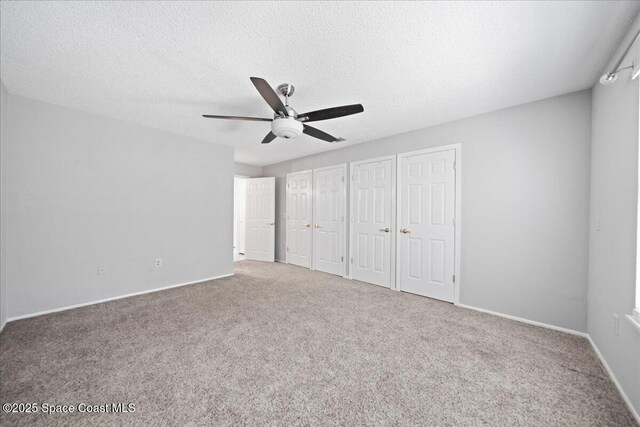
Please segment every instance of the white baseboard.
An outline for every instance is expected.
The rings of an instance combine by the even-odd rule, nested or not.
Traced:
[[[457,304],[457,306],[493,315],[524,323],[570,334],[575,335],[586,338],[590,338],[587,333],[552,325],[536,321],[518,317],[501,313],[472,306],[464,304]]]
[[[71,305],[53,309],[45,310],[9,318],[6,323],[17,320],[40,316],[43,315],[92,305],[125,298],[151,293],[157,292],[174,288],[190,285],[201,283],[222,278],[233,276],[235,274],[232,273],[228,274],[212,277],[197,280],[163,287],[126,294],[78,304]]]
[[[476,307],[463,304],[457,304],[457,306],[485,313],[532,325],[567,333],[585,338],[589,341],[595,352],[624,401],[638,423],[640,424],[640,416],[634,407],[601,353],[589,334],[573,330],[527,319],[517,317]]]
[[[593,340],[589,335],[587,338],[608,374],[622,397],[627,406],[635,418],[637,423],[640,424],[640,416],[637,410],[633,406],[633,405],[620,384],[600,351]]]

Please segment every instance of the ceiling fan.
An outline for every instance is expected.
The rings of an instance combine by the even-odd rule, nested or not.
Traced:
[[[262,141],[263,144],[269,143],[277,137],[288,139],[297,137],[303,133],[308,135],[331,143],[343,141],[343,138],[337,138],[316,128],[307,125],[304,123],[341,117],[363,112],[363,106],[359,104],[350,105],[330,108],[299,114],[288,104],[288,100],[293,94],[295,90],[294,86],[287,83],[279,85],[277,89],[283,95],[285,100],[284,104],[269,84],[263,78],[251,77],[251,81],[264,99],[275,112],[273,119],[267,118],[236,116],[202,115],[207,118],[254,121],[266,121],[271,122],[271,130]]]

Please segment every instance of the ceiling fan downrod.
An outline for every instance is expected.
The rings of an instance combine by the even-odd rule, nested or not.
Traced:
[[[283,83],[278,86],[277,89],[284,97],[285,99],[285,106],[289,108],[289,97],[293,95],[295,91],[295,87],[292,85],[288,83]]]

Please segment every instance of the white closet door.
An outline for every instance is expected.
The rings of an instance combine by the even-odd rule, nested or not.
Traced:
[[[247,259],[274,262],[275,256],[275,178],[269,177],[267,178],[258,178],[246,179],[246,229],[245,254]]]
[[[399,280],[400,290],[446,301],[453,302],[454,294],[455,230],[454,226],[455,210],[455,149],[421,154],[399,156],[400,173],[399,196],[399,223],[400,227],[399,240]]]
[[[314,226],[313,233],[313,265],[316,270],[338,275],[344,275],[345,209],[345,182],[346,168],[344,164],[339,166],[314,170],[313,183]]]
[[[352,190],[351,195],[351,254],[352,260],[350,265],[352,278],[361,281],[391,288],[393,257],[393,247],[395,198],[394,191],[395,158],[391,157],[366,163],[352,164],[351,173]]]
[[[305,171],[287,175],[286,202],[286,242],[287,246],[286,253],[286,262],[308,268],[311,268],[311,246],[312,240],[311,236],[312,232],[312,171]]]

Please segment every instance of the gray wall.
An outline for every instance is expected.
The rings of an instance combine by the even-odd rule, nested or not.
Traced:
[[[9,94],[9,135],[7,153],[8,161],[7,248],[9,317],[13,317],[232,273],[233,148],[218,145]],[[106,275],[97,275],[100,263],[106,266]],[[162,268],[154,268],[155,258],[162,258]]]
[[[285,259],[284,175],[290,172],[455,143],[462,143],[462,194],[461,303],[583,332],[587,330],[587,285],[591,91],[582,91],[390,137],[329,152],[264,167],[263,176],[277,176],[277,259]]]
[[[234,162],[234,175],[240,175],[250,177],[262,177],[262,167],[260,166],[249,165],[244,163]]]
[[[7,168],[6,157],[6,152],[8,140],[7,136],[8,132],[7,110],[8,92],[0,79],[0,178],[0,331],[4,326],[8,317],[7,297],[6,274],[6,194],[7,196],[6,187],[7,182],[6,175]]]
[[[621,72],[617,81],[609,86],[595,85],[593,89],[591,187],[591,207],[589,281],[588,293],[589,297],[589,333],[636,409],[640,414],[640,336],[624,317],[633,310],[636,288],[636,239],[638,188],[639,93],[639,80],[630,81],[628,72]],[[620,57],[620,50],[626,47],[640,27],[639,16],[616,53],[612,56],[612,62]],[[640,42],[622,64],[629,65],[634,58],[638,64],[640,58]],[[615,336],[613,318],[614,313],[620,317],[620,334]]]

